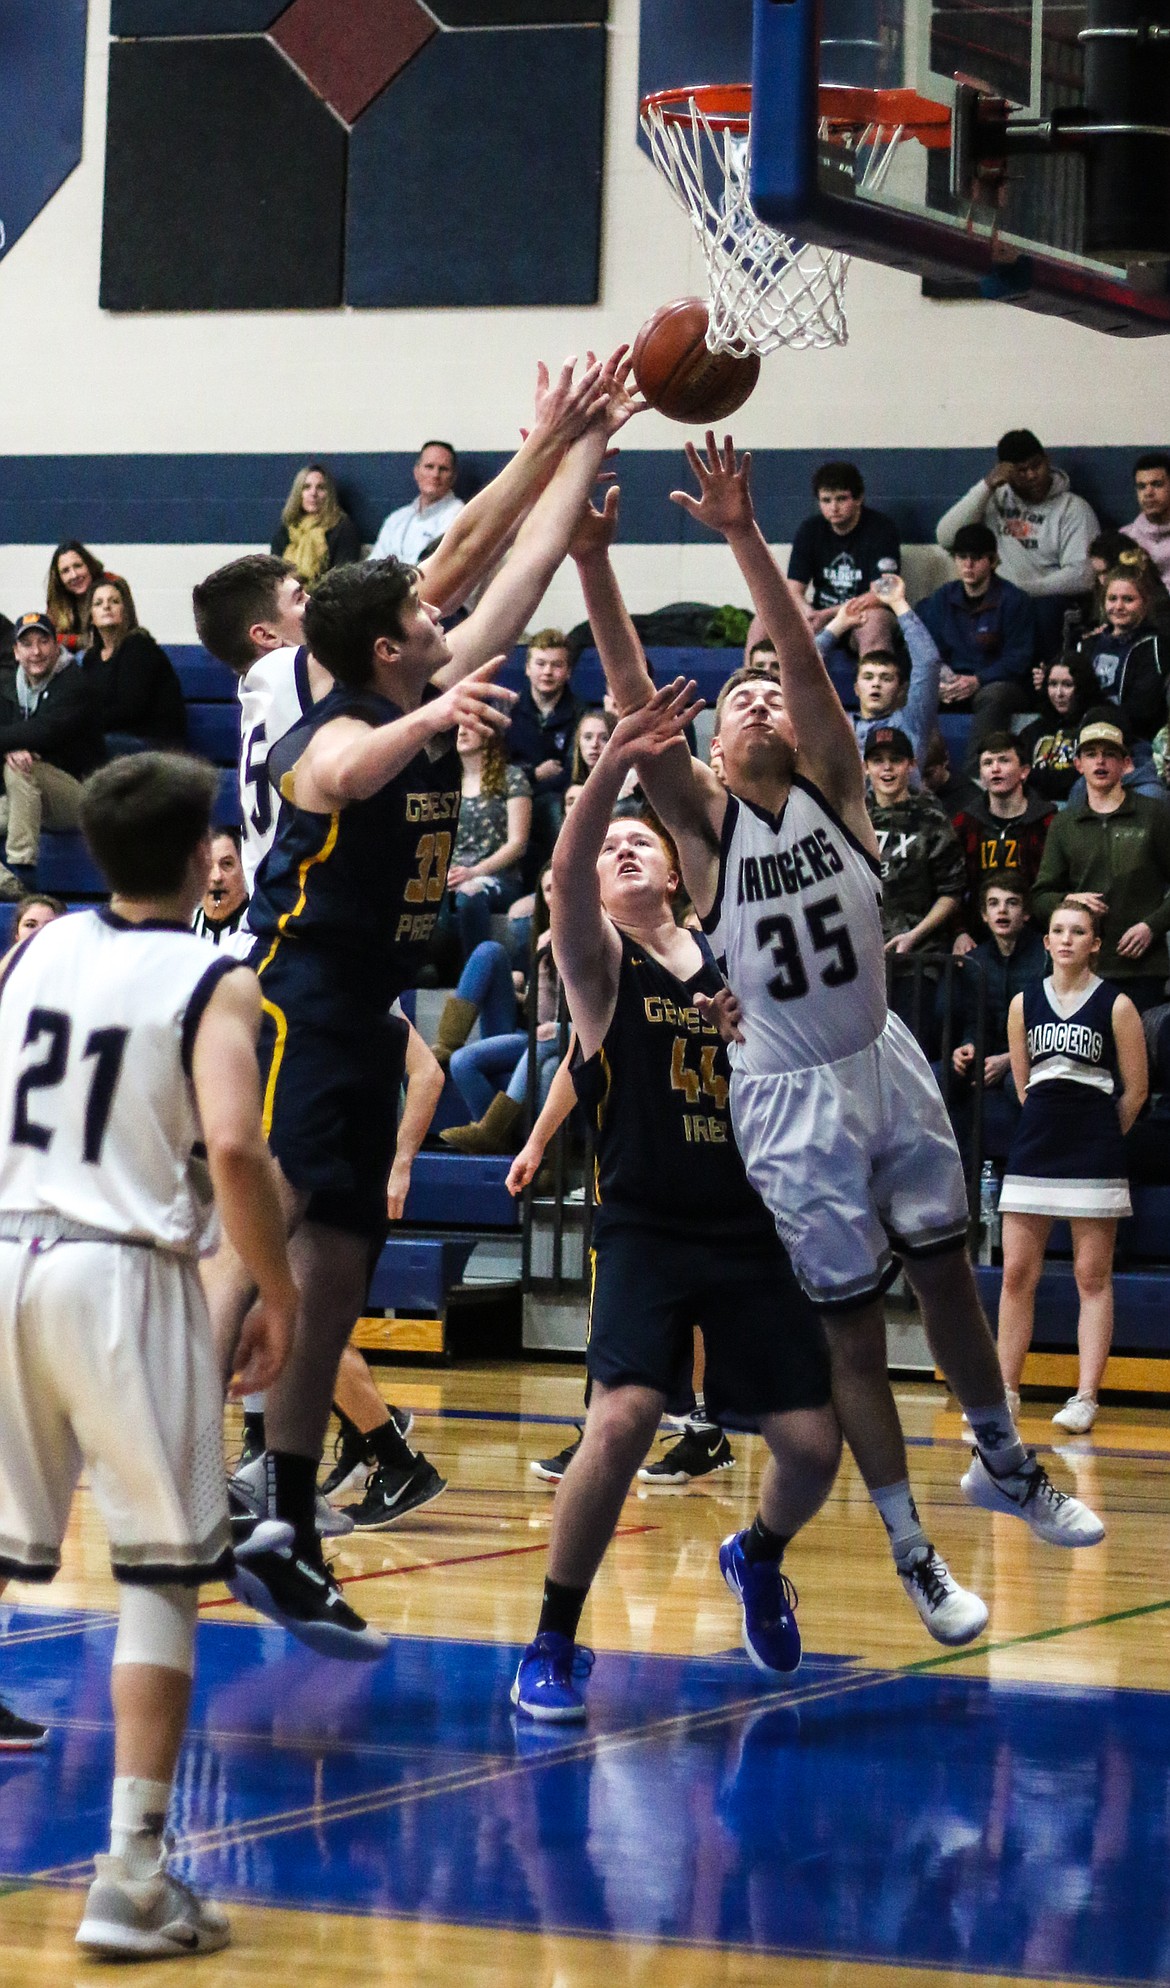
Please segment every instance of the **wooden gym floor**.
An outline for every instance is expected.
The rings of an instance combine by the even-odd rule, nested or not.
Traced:
[[[956,1988],[961,1982],[1152,1982],[1170,1979],[1170,1571],[1170,1423],[1158,1409],[1104,1409],[1091,1439],[1070,1439],[1050,1467],[1107,1518],[1106,1543],[1079,1555],[1040,1546],[1019,1523],[970,1511],[957,1484],[967,1454],[957,1413],[937,1387],[898,1388],[920,1507],[957,1576],[990,1602],[990,1631],[970,1652],[944,1652],[928,1640],[894,1578],[881,1529],[848,1460],[826,1509],[789,1552],[807,1659],[789,1684],[757,1674],[739,1648],[739,1614],[717,1575],[718,1542],[752,1516],[761,1444],[735,1437],[736,1467],[680,1492],[637,1487],[581,1629],[598,1652],[587,1727],[551,1733],[516,1724],[507,1696],[518,1649],[535,1627],[553,1495],[526,1467],[569,1440],[581,1384],[574,1369],[529,1365],[432,1372],[382,1368],[387,1393],[416,1412],[415,1440],[452,1481],[444,1498],[386,1534],[329,1543],[354,1604],[395,1639],[378,1666],[329,1664],[209,1589],[203,1603],[195,1713],[174,1811],[183,1872],[231,1907],[235,1945],[196,1964],[202,1988],[249,1988],[296,1979],[299,1988],[461,1982],[472,1988],[658,1988]],[[104,1844],[112,1740],[106,1682],[117,1599],[87,1495],[81,1494],[61,1578],[50,1591],[13,1588],[0,1606],[0,1695],[54,1728],[46,1754],[0,1758],[0,1988],[93,1980],[106,1970],[77,1958],[71,1941],[89,1857]],[[1048,1449],[1051,1407],[1024,1405],[1024,1437]],[[175,1978],[173,1962],[135,1968],[141,1988]]]

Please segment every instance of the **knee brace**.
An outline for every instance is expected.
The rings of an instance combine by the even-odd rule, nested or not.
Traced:
[[[122,1584],[118,1628],[113,1659],[113,1664],[140,1664],[177,1670],[188,1676],[193,1676],[195,1631],[199,1588],[175,1584],[146,1585]]]

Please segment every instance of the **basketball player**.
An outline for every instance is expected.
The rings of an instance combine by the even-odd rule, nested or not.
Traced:
[[[243,826],[242,860],[249,896],[275,830],[276,803],[267,775],[268,751],[332,689],[332,677],[303,644],[306,593],[299,576],[282,559],[250,554],[217,569],[192,590],[196,628],[206,648],[240,676],[241,736],[239,786]],[[590,356],[578,381],[575,359],[568,359],[553,382],[543,361],[538,366],[534,420],[520,450],[490,484],[469,501],[435,553],[419,568],[426,598],[440,613],[452,613],[486,573],[522,517],[554,473],[568,446],[615,392],[624,393],[630,369],[626,348],[620,347],[603,368]],[[369,1376],[358,1379],[359,1353],[346,1360],[345,1410],[359,1409],[364,1432],[378,1431],[380,1481],[384,1499],[401,1513],[412,1508],[415,1492],[442,1486],[437,1473],[406,1444],[412,1419],[405,1410],[384,1406]],[[214,1317],[232,1317],[247,1299],[239,1267],[228,1248],[204,1265],[204,1280]],[[246,1468],[263,1454],[266,1440],[263,1399],[249,1396],[244,1403],[245,1438],[241,1464]],[[332,1533],[344,1524],[322,1501],[318,1519]],[[236,1486],[234,1497],[247,1510],[252,1488],[245,1482]],[[403,766],[416,748],[408,739]]]
[[[805,624],[755,522],[748,488],[749,458],[738,466],[730,439],[720,457],[709,434],[705,462],[687,446],[701,495],[673,494],[693,518],[726,537],[780,658],[780,684],[736,673],[722,691],[716,713],[725,785],[678,746],[646,762],[646,791],[678,842],[685,883],[742,1007],[744,1040],[734,1050],[731,1103],[736,1135],[750,1179],[769,1208],[805,1291],[823,1312],[833,1364],[833,1397],[842,1429],[886,1526],[902,1583],[931,1634],[948,1644],[968,1642],[986,1626],[986,1605],[956,1585],[922,1528],[909,1487],[904,1442],[887,1376],[883,1295],[894,1275],[893,1242],[919,1297],[930,1348],[967,1413],[977,1448],[962,1485],[972,1503],[1023,1517],[1042,1538],[1067,1546],[1096,1543],[1104,1527],[1083,1505],[1057,1491],[1015,1430],[965,1250],[967,1213],[961,1164],[936,1084],[910,1032],[886,1008],[876,844],[864,805],[863,775],[851,727]],[[579,562],[590,619],[621,710],[645,703],[651,686],[603,544],[596,556]]]
[[[83,1466],[107,1528],[121,1597],[111,1685],[116,1723],[111,1852],[99,1857],[77,1941],[99,1955],[136,1958],[201,1953],[227,1944],[227,1920],[167,1872],[163,1830],[190,1697],[198,1585],[231,1571],[222,1453],[222,1385],[195,1262],[215,1198],[222,1221],[260,1293],[240,1337],[233,1393],[273,1381],[288,1346],[297,1304],[272,1163],[263,1139],[256,1043],[261,1001],[255,974],[230,957],[214,957],[188,927],[210,870],[210,815],[218,784],[213,770],[178,754],[149,753],[116,760],[93,775],[81,793],[81,826],[113,894],[108,908],[58,920],[6,964],[0,1024],[0,1577],[49,1582],[57,1571],[74,1489]]]
[[[504,726],[512,697],[488,678],[542,598],[615,433],[636,406],[616,381],[602,411],[571,447],[474,612],[447,637],[419,595],[416,571],[391,560],[335,569],[321,582],[306,610],[305,637],[338,686],[272,752],[268,771],[283,800],[274,844],[258,878],[251,911],[265,1008],[266,1125],[286,1186],[303,1301],[288,1367],[267,1406],[269,1510],[295,1527],[297,1547],[290,1559],[253,1560],[242,1575],[257,1604],[315,1647],[341,1656],[376,1657],[386,1644],[347,1604],[321,1559],[312,1523],[314,1489],[338,1362],[362,1305],[372,1260],[381,1245],[401,1062],[386,1031],[389,1005],[411,983],[433,932],[460,810],[461,770],[450,732],[459,722],[481,737]],[[415,755],[400,772],[404,735]]]
[[[681,883],[675,854],[656,824],[612,813],[628,771],[670,747],[699,708],[677,683],[616,727],[560,834],[554,853],[553,943],[577,1037],[576,1087],[596,1123],[597,1188],[587,1360],[591,1389],[582,1442],[556,1491],[548,1572],[537,1635],[522,1656],[510,1696],[520,1712],[537,1720],[572,1721],[586,1716],[581,1684],[590,1659],[574,1643],[586,1596],[668,1399],[689,1383],[695,1322],[705,1334],[707,1399],[711,1412],[756,1418],[770,1450],[755,1523],[723,1543],[720,1566],[744,1608],[744,1645],[757,1668],[788,1672],[801,1661],[794,1592],[779,1571],[783,1548],[820,1507],[834,1479],[840,1452],[824,1336],[812,1308],[799,1292],[767,1211],[749,1185],[730,1131],[727,1054],[712,1023],[700,1020],[695,997],[722,984],[709,949],[675,921],[671,905]]]

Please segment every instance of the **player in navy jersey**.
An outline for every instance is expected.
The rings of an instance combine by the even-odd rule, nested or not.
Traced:
[[[908,1030],[886,1009],[877,848],[853,734],[805,621],[756,524],[748,487],[749,458],[739,465],[729,438],[721,455],[708,435],[706,460],[687,447],[701,494],[673,493],[695,520],[726,537],[779,656],[780,684],[736,673],[721,695],[717,717],[725,784],[676,744],[647,761],[643,785],[678,843],[686,885],[743,1010],[742,1036],[732,1051],[731,1113],[748,1174],[771,1212],[802,1284],[824,1315],[833,1365],[833,1396],[843,1431],[887,1528],[901,1582],[931,1634],[948,1643],[969,1642],[987,1623],[986,1605],[954,1582],[921,1524],[909,1487],[904,1441],[887,1375],[883,1293],[895,1273],[895,1248],[918,1294],[931,1350],[969,1416],[978,1450],[963,1485],[971,1501],[1022,1516],[1041,1536],[1065,1545],[1094,1543],[1104,1528],[1082,1505],[1058,1492],[1019,1441],[965,1251],[966,1197],[958,1153],[934,1078]],[[649,674],[610,565],[603,533],[593,553],[578,561],[590,620],[620,710],[626,712],[648,701]]]
[[[591,1659],[574,1642],[583,1606],[633,1479],[669,1401],[689,1385],[695,1324],[704,1331],[708,1412],[757,1420],[771,1452],[755,1525],[725,1541],[720,1558],[726,1580],[744,1607],[744,1644],[759,1669],[792,1671],[801,1659],[793,1590],[779,1570],[788,1539],[818,1510],[832,1483],[840,1453],[824,1337],[812,1308],[800,1293],[766,1210],[748,1183],[731,1131],[727,1050],[696,1002],[722,984],[708,948],[675,922],[671,906],[680,884],[676,854],[659,827],[639,818],[612,817],[622,784],[656,724],[658,747],[678,736],[698,708],[677,685],[616,728],[560,834],[553,857],[553,941],[577,1037],[576,1087],[596,1125],[596,1195],[587,1355],[590,1393],[583,1438],[557,1490],[543,1603],[537,1633],[521,1660],[510,1696],[521,1713],[538,1720],[572,1721],[586,1716],[581,1684]]]
[[[391,1000],[414,981],[441,904],[458,817],[461,775],[451,733],[463,724],[479,739],[503,728],[512,697],[488,679],[540,600],[564,552],[613,435],[636,408],[619,359],[608,372],[604,405],[570,449],[518,534],[515,548],[472,614],[447,637],[420,593],[415,571],[389,559],[334,569],[321,583],[306,609],[305,639],[337,685],[274,751],[272,773],[282,800],[273,846],[259,873],[251,915],[265,1009],[266,1124],[287,1190],[304,1300],[288,1368],[267,1405],[269,1510],[294,1526],[298,1545],[291,1559],[249,1564],[255,1601],[315,1647],[341,1655],[376,1656],[386,1645],[347,1605],[320,1557],[313,1525],[315,1483],[339,1358],[361,1308],[373,1259],[382,1241],[402,1063],[385,1018]],[[416,1503],[436,1494],[442,1482],[422,1459]]]
[[[1128,996],[1097,977],[1092,968],[1101,948],[1101,916],[1072,896],[1053,911],[1045,941],[1053,972],[1014,997],[1009,1010],[1008,1030],[1013,1076],[1024,1106],[1009,1155],[1001,1197],[1004,1268],[998,1327],[998,1354],[1005,1381],[1016,1400],[1033,1329],[1035,1293],[1053,1220],[1069,1220],[1079,1298],[1077,1392],[1052,1420],[1072,1433],[1087,1433],[1096,1418],[1098,1389],[1109,1355],[1113,1324],[1112,1263],[1118,1219],[1131,1213],[1124,1140],[1149,1091],[1146,1046],[1139,1015]]]

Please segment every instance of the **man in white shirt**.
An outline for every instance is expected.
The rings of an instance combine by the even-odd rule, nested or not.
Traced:
[[[395,557],[408,564],[417,564],[424,552],[440,539],[464,507],[463,500],[455,495],[453,487],[458,467],[458,458],[452,446],[440,439],[424,442],[411,472],[419,494],[413,502],[394,511],[383,522],[370,555],[375,558]]]

